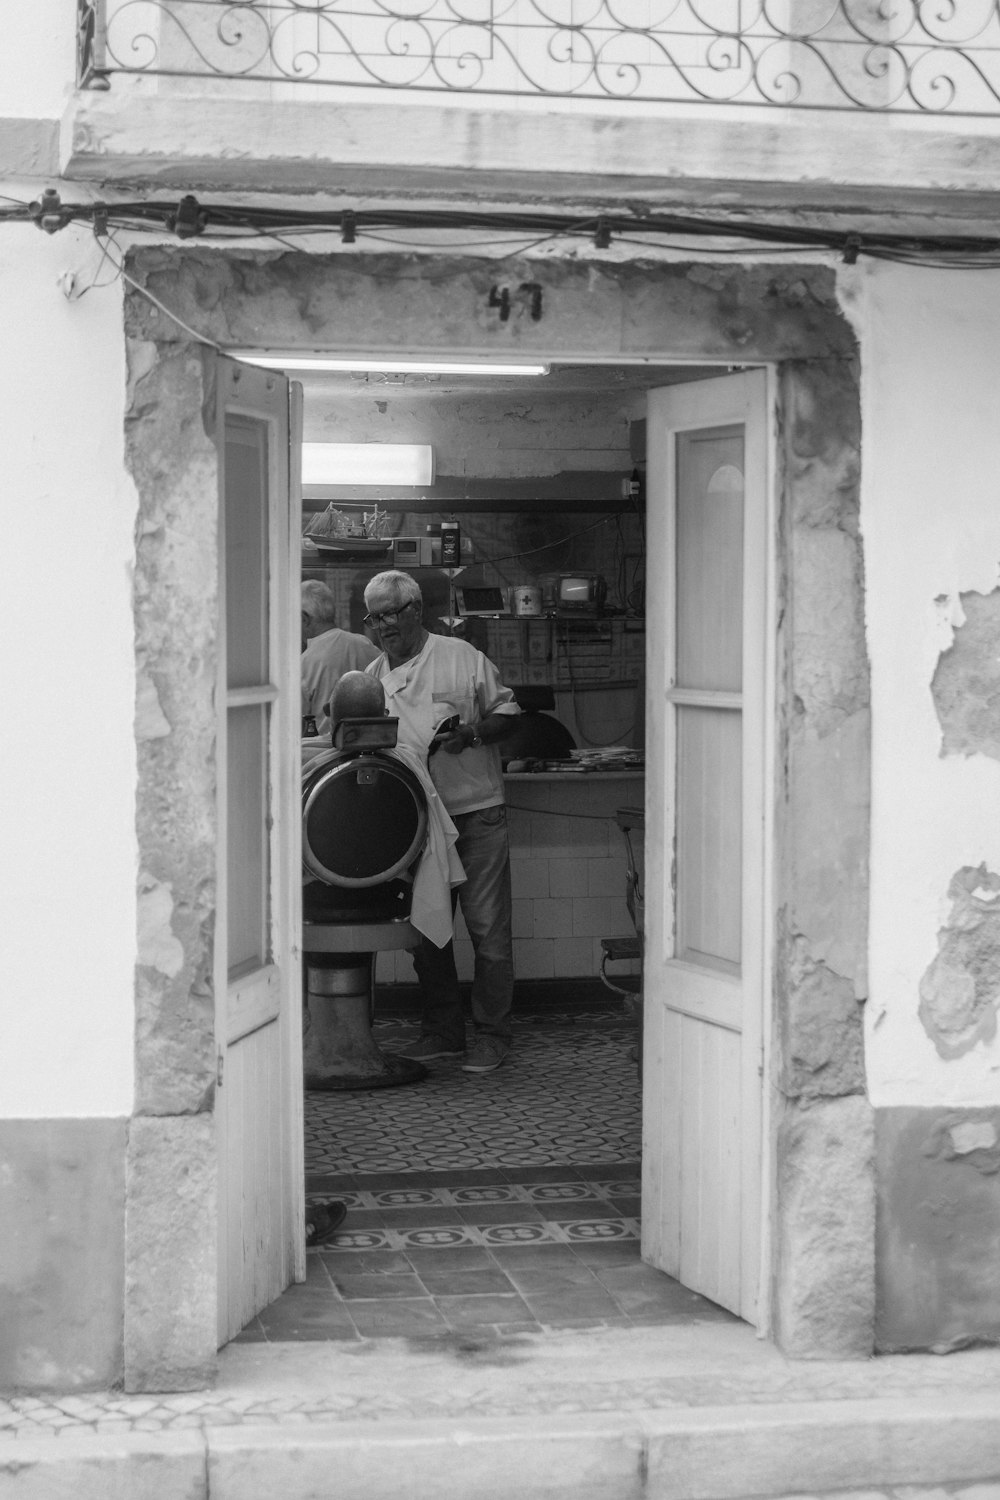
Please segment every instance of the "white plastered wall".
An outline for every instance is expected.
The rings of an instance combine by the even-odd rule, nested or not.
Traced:
[[[854,306],[862,348],[862,520],[866,573],[866,607],[873,696],[870,988],[866,1041],[869,1090],[875,1106],[994,1105],[1000,1100],[1000,1041],[995,1038],[948,1062],[939,1055],[918,1014],[920,980],[938,952],[938,932],[950,916],[949,883],[963,865],[1000,872],[1000,763],[984,754],[941,756],[942,735],[930,689],[939,655],[951,645],[963,591],[989,593],[1000,584],[1000,271],[956,272],[869,265],[857,281]]]
[[[0,739],[4,816],[0,847],[3,1001],[0,1011],[0,1111],[8,1119],[128,1115],[132,1106],[136,878],[133,630],[131,592],[135,493],[124,467],[125,375],[121,288],[116,284],[70,302],[56,282],[69,269],[89,280],[97,261],[90,231],[70,229],[50,238],[29,224],[0,227],[0,325],[3,329],[0,400],[3,417],[3,530],[0,550]],[[31,195],[27,186],[6,184],[3,191],[21,200]]]
[[[28,5],[8,4],[3,9],[3,44],[0,48],[0,117],[16,118],[59,119],[73,92],[75,68],[75,6],[62,0],[32,0]]]

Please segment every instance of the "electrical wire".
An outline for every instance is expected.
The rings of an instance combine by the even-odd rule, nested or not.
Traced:
[[[600,526],[608,524],[616,519],[616,514],[609,514],[595,522],[563,537],[555,539],[540,546],[495,558],[482,560],[493,565],[534,555],[540,552],[559,546]]]
[[[499,250],[512,257],[560,241],[589,239],[598,253],[620,246],[690,255],[698,241],[713,240],[710,256],[792,256],[810,252],[839,255],[849,265],[861,257],[944,270],[1000,268],[1000,238],[971,235],[908,235],[869,230],[825,228],[713,216],[619,211],[597,212],[587,218],[531,211],[502,211],[360,208],[327,211],[199,202],[191,193],[174,202],[152,200],[64,202],[51,187],[32,203],[0,195],[0,223],[32,223],[52,234],[74,223],[132,233],[176,234],[181,241],[228,242],[270,238],[290,249],[301,250],[301,241],[316,235],[338,234],[346,246],[363,240],[411,250]],[[413,234],[457,231],[459,239],[414,243]]]

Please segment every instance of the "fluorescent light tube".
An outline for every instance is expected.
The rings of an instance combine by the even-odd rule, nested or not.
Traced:
[[[330,356],[319,354],[261,352],[249,350],[228,351],[233,358],[256,365],[289,371],[322,372],[355,372],[433,374],[477,376],[516,376],[531,377],[548,375],[550,365],[543,363],[522,363],[403,359],[395,357],[378,358],[369,356],[357,357]]]
[[[434,478],[434,454],[431,445],[369,443],[357,444],[320,443],[304,442],[302,446],[302,483],[312,485],[430,486]]]

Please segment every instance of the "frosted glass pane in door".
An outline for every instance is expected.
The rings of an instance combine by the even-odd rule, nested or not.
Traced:
[[[269,677],[268,643],[269,631],[268,590],[268,428],[265,422],[229,413],[225,424],[225,497],[227,686],[231,688],[265,684]]]
[[[270,961],[269,927],[269,839],[267,815],[268,739],[269,705],[258,704],[230,709],[227,714],[227,854],[228,884],[227,913],[229,970],[231,975]]]
[[[677,686],[740,691],[742,676],[742,612],[744,445],[742,426],[680,433],[677,438]]]
[[[742,751],[741,714],[737,710],[678,707],[676,920],[677,924],[676,958],[737,972],[741,954],[742,872]]]

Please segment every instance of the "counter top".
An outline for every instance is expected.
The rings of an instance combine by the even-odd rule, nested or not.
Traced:
[[[642,781],[646,773],[641,769],[604,770],[561,772],[557,771],[535,772],[503,772],[504,780],[512,782],[529,782],[588,783],[594,781],[605,782],[615,780]]]

